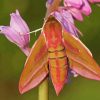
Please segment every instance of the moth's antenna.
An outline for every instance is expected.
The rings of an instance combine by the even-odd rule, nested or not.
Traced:
[[[30,33],[22,34],[23,35],[31,34],[35,33],[35,36],[37,32],[42,30],[44,28],[39,28],[33,31],[28,32]]]
[[[35,33],[35,36],[37,32],[42,30],[42,28],[38,28],[40,29],[37,29],[28,33],[29,34]]]

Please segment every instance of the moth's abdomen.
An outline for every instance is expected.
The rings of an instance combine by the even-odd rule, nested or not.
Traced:
[[[48,49],[49,63],[49,68],[52,81],[57,94],[58,95],[61,90],[62,89],[65,82],[67,78],[67,68],[68,70],[67,58],[65,50],[65,47],[61,45],[60,45],[56,48],[50,48]]]

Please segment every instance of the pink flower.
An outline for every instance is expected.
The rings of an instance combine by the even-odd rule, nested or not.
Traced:
[[[80,21],[83,21],[83,17],[81,12],[80,14],[80,10],[73,7],[69,7],[71,8],[67,8],[67,10],[71,15],[72,13],[72,16],[76,19]]]
[[[16,12],[17,13],[14,13],[10,14],[11,18],[10,22],[10,26],[0,26],[0,30],[2,34],[3,33],[10,42],[15,43],[19,48],[20,46],[20,48],[27,56],[29,53],[29,43],[30,39],[29,30],[30,32],[29,28],[26,23],[21,17],[17,9]]]
[[[100,0],[64,0],[64,7],[62,8],[66,9],[69,13],[71,13],[74,18],[80,21],[83,21],[83,17],[82,14],[87,15],[85,16],[89,16],[91,14],[92,10],[90,5],[89,2],[92,3],[99,3],[100,1]],[[57,6],[59,10],[60,5],[62,0],[47,0],[46,6],[48,6],[46,7],[51,9],[48,9],[49,13],[53,12],[54,10],[55,12],[55,8],[57,11]],[[48,16],[48,13],[47,14]]]
[[[65,6],[69,6],[79,9],[83,14],[88,15],[91,13],[91,8],[87,0],[65,0],[64,3]]]
[[[82,21],[83,20],[82,15],[83,14],[87,16],[90,15],[91,11],[92,12],[91,8],[89,4],[89,2],[92,3],[100,2],[100,0],[64,0],[64,5],[68,11],[72,14],[75,19]]]
[[[52,13],[50,14],[52,15],[60,22],[63,28],[71,34],[75,36],[78,36],[78,32],[79,32],[77,28],[76,28],[74,24],[74,20],[71,14],[72,13],[69,13],[66,9],[60,8],[59,9],[59,10]]]

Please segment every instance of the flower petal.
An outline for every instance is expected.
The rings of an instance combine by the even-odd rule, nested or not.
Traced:
[[[12,28],[8,26],[0,26],[0,30],[2,33],[3,34],[4,34],[9,41],[16,44],[19,48],[20,46],[20,48],[25,54],[26,55],[28,56],[29,54],[30,48],[29,50],[29,45],[27,44],[25,44],[25,40],[23,36],[20,35],[17,31]]]
[[[10,26],[22,35],[23,35],[24,38],[26,43],[24,44],[28,44],[30,40],[30,38],[29,31],[30,31],[27,24],[26,23],[21,17],[17,9],[16,12],[17,13],[12,13],[11,16]]]
[[[64,0],[64,6],[71,6],[76,8],[80,8],[83,3],[82,0]]]
[[[9,14],[11,15],[11,17],[10,26],[14,28],[16,31],[20,32],[20,34],[23,34],[21,35],[28,33],[29,33],[29,29],[26,23],[21,17],[17,9],[16,12],[16,13]]]
[[[8,40],[14,43],[20,47],[23,47],[24,40],[23,39],[17,31],[12,28],[8,26],[0,26],[0,29],[3,34],[8,38]]]
[[[21,49],[24,53],[27,57],[28,56],[30,52],[31,49],[27,46],[28,47],[22,48]]]
[[[54,17],[61,23],[65,30],[76,36],[78,35],[77,32],[77,30],[74,25],[74,21],[71,14],[66,10],[62,9],[58,10],[60,11],[55,11],[53,14]]]
[[[87,0],[83,0],[83,4],[84,2],[82,9],[81,8],[82,13],[88,16],[92,11],[90,6]]]
[[[80,21],[83,21],[83,17],[81,11],[80,11],[77,9],[73,7],[72,9],[72,7],[67,10],[72,14],[72,15],[74,18]]]
[[[100,0],[89,0],[90,3],[99,3],[100,1]]]

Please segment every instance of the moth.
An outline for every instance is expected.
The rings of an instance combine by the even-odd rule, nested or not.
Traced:
[[[99,65],[95,62],[91,53],[87,47],[76,37],[64,30],[59,21],[52,16],[49,16],[47,20],[45,22],[43,26],[43,29],[39,37],[33,46],[29,55],[26,61],[25,66],[20,78],[19,85],[19,89],[20,93],[24,93],[40,84],[48,75],[49,74],[50,76],[54,87],[57,95],[58,95],[68,80],[68,73],[69,69],[73,70],[74,71],[82,76],[87,78],[96,80],[100,80],[100,69]]]

